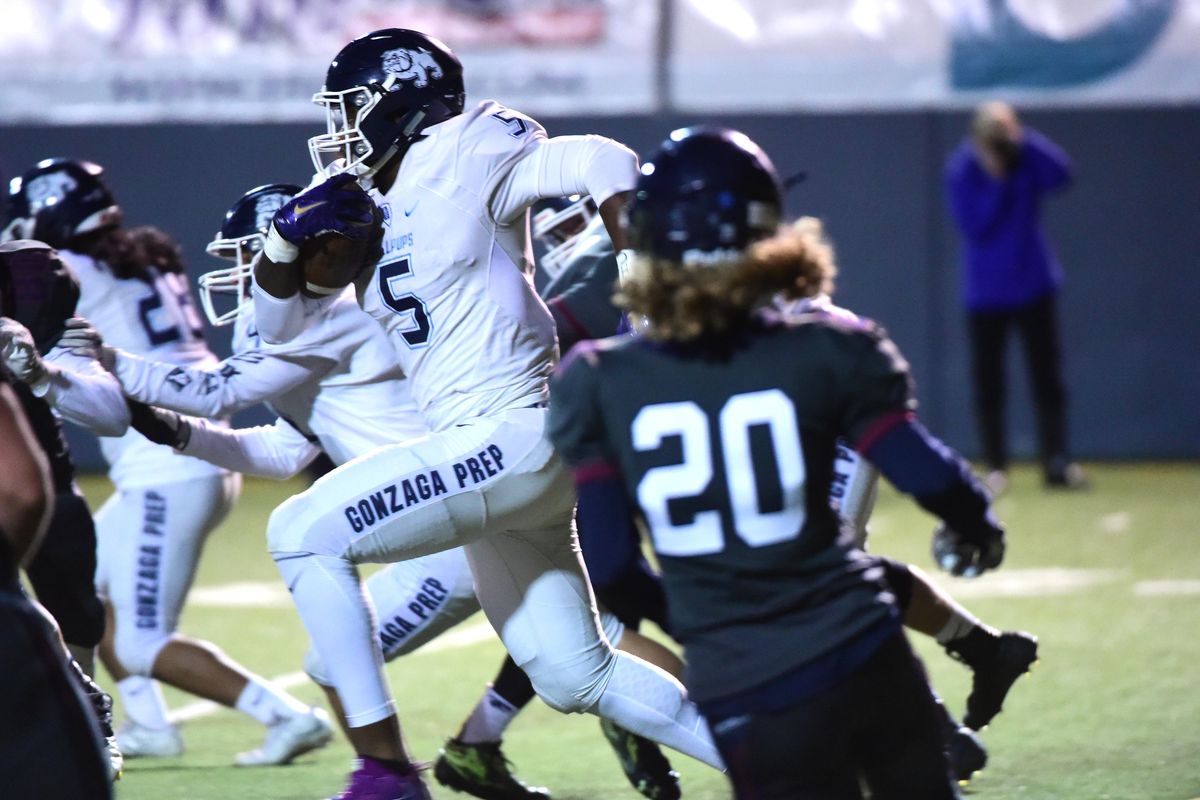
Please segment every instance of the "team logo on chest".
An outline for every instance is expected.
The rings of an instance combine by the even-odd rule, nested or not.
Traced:
[[[443,77],[443,70],[437,63],[430,52],[422,48],[415,49],[399,48],[382,53],[382,68],[384,72],[400,81],[411,82],[417,88],[423,88],[429,84],[430,78],[437,79]]]

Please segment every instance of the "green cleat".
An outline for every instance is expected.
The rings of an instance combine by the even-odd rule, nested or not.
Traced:
[[[547,788],[531,787],[516,778],[511,771],[512,763],[502,754],[500,742],[491,742],[468,744],[452,738],[441,749],[433,771],[435,779],[442,785],[484,800],[548,800],[551,796]]]
[[[605,719],[600,719],[601,729],[615,752],[629,782],[643,796],[652,800],[679,800],[681,793],[678,773],[674,771],[657,744],[633,733]]]

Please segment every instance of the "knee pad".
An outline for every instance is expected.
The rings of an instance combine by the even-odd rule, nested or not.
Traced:
[[[273,510],[270,515],[267,528],[267,547],[270,554],[294,552],[301,536],[296,529],[301,526],[305,507],[304,493],[289,498]]]
[[[520,665],[529,678],[535,691],[548,706],[562,713],[584,713],[593,709],[603,695],[616,664],[615,652],[606,647],[600,661],[592,664],[583,659],[575,659],[570,662],[549,663],[538,657],[528,663]]]
[[[912,595],[914,579],[913,575],[907,564],[887,558],[880,558],[883,567],[885,580],[892,592],[902,613],[909,607]]]
[[[303,667],[305,672],[314,682],[323,687],[332,687],[332,681],[329,677],[324,663],[314,647],[310,644],[303,658]]]
[[[114,645],[117,659],[126,670],[132,674],[151,678],[155,659],[170,640],[171,634],[163,632],[155,632],[151,636],[135,627],[131,630],[122,631],[123,626],[118,626],[115,637]]]

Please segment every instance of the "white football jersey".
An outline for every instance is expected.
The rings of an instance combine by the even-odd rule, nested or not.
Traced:
[[[599,202],[634,185],[637,158],[626,148],[602,137],[565,137],[549,140],[538,122],[488,100],[467,112],[427,129],[405,154],[394,183],[385,194],[370,192],[384,213],[384,254],[361,300],[363,308],[387,330],[416,401],[432,430],[441,430],[460,421],[547,401],[547,380],[558,352],[553,319],[530,282],[532,255],[528,233],[527,207],[540,198],[588,192]]]
[[[179,368],[118,354],[115,369],[128,395],[144,402],[205,418],[219,417],[263,401],[310,442],[322,448],[339,464],[384,445],[403,441],[425,433],[427,427],[415,407],[387,336],[358,306],[351,287],[333,297],[303,300],[305,323],[302,334],[284,344],[263,344],[255,327],[252,307],[248,304],[234,326],[234,355],[217,365],[203,369]]]
[[[80,282],[81,294],[77,312],[91,322],[109,345],[156,360],[178,365],[205,367],[218,363],[203,339],[202,325],[191,297],[186,277],[178,274],[161,274],[151,271],[152,283],[133,278],[121,279],[113,275],[107,266],[87,256],[65,250],[59,254]],[[181,457],[170,448],[151,443],[132,429],[122,437],[100,437],[101,452],[110,466],[109,477],[121,489],[166,483],[220,473],[219,469],[197,459]]]

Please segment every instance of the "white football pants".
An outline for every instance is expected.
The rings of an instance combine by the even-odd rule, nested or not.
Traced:
[[[95,516],[98,545],[96,582],[98,593],[112,604],[115,624],[114,641],[117,657],[126,670],[137,675],[150,676],[156,657],[176,631],[183,604],[190,589],[205,540],[226,516],[240,490],[241,476],[232,472],[158,485],[119,490],[108,499]]]
[[[877,499],[879,472],[856,451],[839,439],[834,464],[834,474],[830,492],[830,502],[844,522],[852,527],[854,535],[853,543],[856,547],[864,548],[868,534],[868,523]]]
[[[355,563],[401,561],[464,545],[480,605],[516,663],[524,669],[542,700],[560,711],[596,713],[640,734],[718,767],[721,762],[704,722],[678,682],[660,669],[613,649],[603,635],[572,526],[574,495],[571,479],[545,435],[546,410],[529,408],[466,421],[456,427],[398,445],[388,446],[343,465],[276,509],[268,526],[268,545],[352,726],[364,726],[395,714],[377,639],[374,611],[358,580]]]

